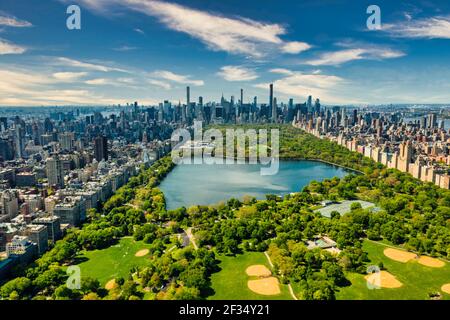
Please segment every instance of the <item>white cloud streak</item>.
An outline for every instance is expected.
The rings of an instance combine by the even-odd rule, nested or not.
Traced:
[[[250,81],[258,78],[258,76],[254,70],[245,67],[239,66],[223,66],[217,74],[217,75],[221,77],[227,81]]]
[[[25,47],[14,44],[6,40],[0,38],[0,55],[15,54],[22,54],[26,52],[27,50]]]
[[[205,44],[208,49],[215,51],[224,51],[233,54],[238,54],[258,58],[265,56],[269,51],[277,50],[282,53],[295,54],[310,48],[309,44],[297,41],[284,41],[280,36],[287,34],[286,30],[281,24],[260,22],[242,17],[226,17],[219,14],[193,9],[182,5],[152,0],[80,0],[87,6],[92,9],[104,14],[108,13],[108,8],[113,11],[112,5],[120,5],[156,18],[169,29],[185,33]]]
[[[283,77],[273,82],[275,94],[281,94],[287,97],[295,97],[305,99],[309,95],[311,95],[325,101],[337,103],[342,102],[348,102],[349,100],[340,97],[338,92],[339,86],[345,83],[344,79],[338,76],[313,73],[310,74],[292,70],[276,68],[269,70],[271,73],[284,75]],[[254,87],[267,90],[269,86],[269,83],[261,83],[254,85]]]
[[[55,72],[57,73],[53,73],[53,77],[56,79],[63,81],[73,81],[85,76],[89,74],[86,72]]]
[[[181,84],[199,86],[203,86],[205,81],[201,80],[197,80],[191,79],[192,78],[188,75],[182,75],[174,73],[170,71],[164,70],[158,70],[153,72],[152,73],[151,71],[150,76],[154,78],[159,78],[177,83]]]
[[[327,52],[320,55],[319,58],[306,61],[304,64],[316,66],[327,65],[340,65],[352,61],[365,59],[372,60],[388,59],[401,57],[406,54],[402,52],[388,48],[366,47],[368,48],[355,48],[345,49],[337,51],[331,52]]]
[[[152,79],[148,79],[148,82],[150,85],[160,87],[166,90],[170,90],[172,88],[170,84],[166,82],[160,80]]]
[[[21,20],[13,16],[5,14],[0,12],[0,26],[15,27],[30,27],[33,25],[29,22],[24,20]]]
[[[442,39],[450,39],[450,15],[446,16],[439,16],[420,19],[415,19],[407,18],[407,21],[404,21],[393,24],[385,24],[382,26],[382,30],[388,33],[393,37],[408,38]]]
[[[88,105],[99,104],[114,104],[113,100],[102,96],[88,90],[76,88],[77,89],[66,89],[60,88],[56,89],[54,86],[60,83],[65,83],[65,80],[58,79],[49,74],[28,70],[14,70],[0,69],[0,105],[30,105],[34,106],[38,105],[73,104],[84,104]]]
[[[128,72],[128,71],[118,68],[110,67],[98,64],[90,63],[64,57],[58,57],[55,63],[60,66],[71,67],[89,70],[95,71],[108,72],[116,71],[117,72]]]

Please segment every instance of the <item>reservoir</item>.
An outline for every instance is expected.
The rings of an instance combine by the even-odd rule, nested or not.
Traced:
[[[250,164],[209,165],[205,164],[177,165],[160,184],[160,188],[164,193],[168,211],[184,206],[186,208],[196,204],[203,205],[213,204],[233,198],[241,199],[245,194],[264,200],[266,194],[284,195],[293,192],[298,192],[312,180],[320,181],[329,178],[337,177],[341,178],[350,172],[346,169],[321,162],[301,160],[302,161],[280,161],[278,173],[274,175],[268,175],[264,176],[260,174],[260,165]]]

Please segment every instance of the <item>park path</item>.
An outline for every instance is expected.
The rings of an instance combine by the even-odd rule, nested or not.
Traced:
[[[124,205],[132,207],[132,208],[137,210],[140,208],[136,205],[131,203],[127,203]]]
[[[290,283],[288,283],[288,288],[291,295],[294,300],[298,300],[298,299],[294,293],[293,289]],[[270,257],[267,252],[264,252],[265,255],[268,261],[268,262],[272,269],[274,268],[274,266],[270,258]]]
[[[185,231],[190,241],[193,245],[196,251],[197,249],[198,251],[198,247],[196,243],[195,244],[195,239],[193,234],[192,233],[192,227],[189,228],[185,230],[187,231]]]

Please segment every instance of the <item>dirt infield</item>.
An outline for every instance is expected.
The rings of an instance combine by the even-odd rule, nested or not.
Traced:
[[[274,277],[266,277],[268,278],[264,278],[256,280],[250,280],[248,281],[248,285],[249,289],[258,294],[265,295],[276,295],[281,293],[278,279]]]
[[[149,251],[148,249],[141,249],[143,250],[138,250],[140,251],[136,252],[135,256],[137,257],[141,257],[146,255],[150,252]]]
[[[116,286],[117,288],[117,282],[116,284],[115,279],[112,279],[105,284],[105,289],[110,290],[115,288]]]
[[[386,271],[380,271],[380,273],[373,273],[365,276],[365,279],[374,286],[379,286],[383,288],[398,288],[402,286],[402,283],[396,279],[396,277]],[[378,276],[380,277],[378,282]]]
[[[410,260],[414,259],[418,256],[416,254],[409,252],[391,248],[388,248],[383,251],[384,255],[391,259],[396,261],[405,263],[409,261]]]
[[[418,263],[429,267],[440,268],[445,266],[445,263],[442,261],[438,259],[429,257],[427,256],[420,256],[418,260]]]
[[[251,265],[253,266],[249,266],[246,270],[246,272],[248,276],[267,277],[271,276],[272,273],[271,272],[266,266],[262,265]]]
[[[448,294],[450,294],[450,283],[446,283],[448,284],[444,284],[441,288],[442,291]]]

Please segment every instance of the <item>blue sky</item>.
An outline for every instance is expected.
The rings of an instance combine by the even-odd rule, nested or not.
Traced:
[[[2,0],[0,4],[0,105],[122,104],[136,100],[144,104],[155,104],[165,99],[185,103],[185,86],[190,85],[192,101],[202,94],[204,101],[219,100],[221,95],[238,97],[240,88],[244,88],[244,102],[251,101],[255,95],[262,104],[268,100],[268,84],[273,82],[275,95],[281,102],[291,97],[297,102],[303,102],[309,94],[327,104],[430,103],[450,103],[450,1],[439,1],[291,0],[241,0],[213,1],[201,0],[179,1],[129,0]],[[66,25],[66,9],[72,3],[81,7],[81,30],[67,30]],[[375,3],[381,8],[381,30],[368,30],[366,8]]]

